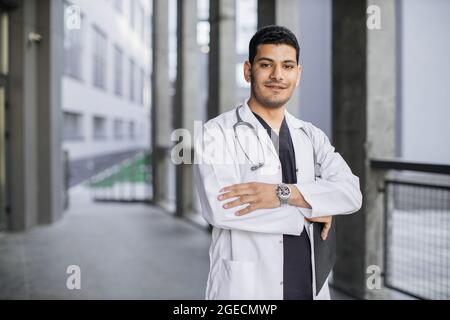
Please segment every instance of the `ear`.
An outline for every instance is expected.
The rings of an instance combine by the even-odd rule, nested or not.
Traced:
[[[301,65],[298,65],[298,72],[296,84],[296,87],[299,85],[301,77],[302,67]]]
[[[245,61],[244,65],[243,66],[244,78],[249,84],[251,81],[251,65],[249,61],[247,61],[249,60]]]

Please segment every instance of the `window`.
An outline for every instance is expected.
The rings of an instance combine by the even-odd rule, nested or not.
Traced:
[[[113,126],[114,132],[114,138],[117,140],[121,140],[123,137],[123,121],[119,119],[115,120],[114,121],[114,128]]]
[[[63,119],[64,126],[63,128],[64,140],[78,140],[83,139],[82,132],[82,118],[81,114],[69,112],[64,112]]]
[[[129,61],[129,97],[130,101],[134,102],[135,100],[135,64],[132,58]]]
[[[130,140],[134,140],[135,138],[135,125],[133,121],[130,121],[129,124],[129,138]]]
[[[130,25],[133,30],[135,30],[136,26],[135,15],[135,0],[131,0],[130,2],[129,0],[130,6],[130,10],[129,15]]]
[[[94,38],[93,61],[93,82],[94,86],[102,89],[106,89],[106,53],[107,37],[98,27],[94,26],[93,31],[94,29]]]
[[[123,94],[123,52],[120,47],[116,46],[114,48],[114,66],[115,70],[114,83],[114,91],[117,96],[122,96]]]
[[[68,20],[71,16],[71,11],[69,3],[65,2],[64,5],[64,67],[64,73],[69,76],[73,77],[77,79],[82,79],[82,44],[83,36],[82,32],[83,28],[69,28],[68,25],[70,25]],[[80,24],[82,24],[82,16],[78,17],[81,19]],[[75,11],[73,14],[77,14]]]
[[[114,0],[114,7],[116,10],[118,12],[122,14],[123,12],[123,1],[121,0]]]
[[[143,41],[144,39],[145,20],[145,12],[143,6],[140,4],[139,3],[138,10],[138,19],[139,17],[138,26],[138,31],[140,36]]]
[[[106,133],[106,119],[102,117],[96,116],[94,116],[93,121],[93,136],[95,140],[105,140],[107,136]]]
[[[151,18],[150,16],[146,16],[144,24],[145,32],[144,38],[146,46],[149,47],[151,46],[151,36],[152,38],[151,31]]]
[[[145,81],[145,73],[143,69],[141,69],[140,72],[139,91],[139,95],[138,100],[139,98],[139,102],[142,106],[144,103],[144,99]]]

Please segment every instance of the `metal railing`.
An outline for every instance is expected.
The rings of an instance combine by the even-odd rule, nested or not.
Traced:
[[[90,179],[90,186],[92,190],[94,201],[113,202],[149,202],[152,197],[151,183],[150,152],[146,151],[142,151],[120,163],[111,167],[96,175]]]
[[[450,299],[450,166],[394,161],[371,160],[372,168],[376,169],[393,170],[398,174],[393,178],[386,178],[384,184],[384,282],[387,287],[420,299]],[[412,170],[421,174],[411,174]]]

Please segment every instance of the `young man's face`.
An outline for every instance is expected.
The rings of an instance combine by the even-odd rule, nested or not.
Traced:
[[[244,66],[244,76],[247,82],[251,82],[252,97],[258,101],[258,103],[267,108],[279,108],[286,104],[292,95],[300,80],[301,70],[301,66],[297,64],[296,57],[296,51],[294,47],[284,44],[274,45],[276,44],[263,44],[257,46],[257,52],[252,66],[248,60]]]

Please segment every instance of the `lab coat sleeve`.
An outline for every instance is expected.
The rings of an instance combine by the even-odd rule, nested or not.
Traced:
[[[305,199],[310,204],[311,209],[300,208],[300,210],[305,217],[312,218],[324,216],[350,214],[359,210],[362,205],[362,195],[360,189],[359,178],[352,173],[350,168],[340,154],[336,152],[334,147],[330,143],[326,135],[319,129],[311,125],[306,128],[314,146],[314,150],[316,154],[317,161],[320,165],[320,177],[314,181],[295,184]]]
[[[223,204],[235,198],[224,201],[217,200],[221,188],[228,186],[252,181],[241,181],[239,168],[234,149],[226,143],[228,135],[217,125],[212,125],[209,121],[204,127],[202,135],[198,135],[195,140],[194,152],[195,156],[194,171],[195,182],[202,207],[202,214],[206,221],[215,227],[223,229],[232,229],[251,232],[281,234],[300,235],[303,228],[304,218],[296,206],[288,206],[271,209],[259,209],[243,216],[236,216],[235,213],[247,205],[227,209],[223,208]],[[233,132],[231,129],[231,139]]]

